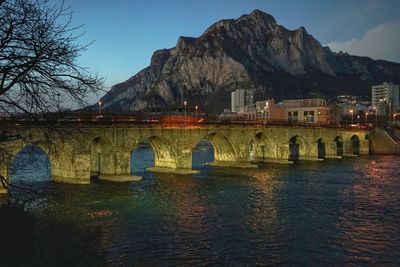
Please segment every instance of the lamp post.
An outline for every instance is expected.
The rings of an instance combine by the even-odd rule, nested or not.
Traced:
[[[266,102],[265,109],[265,125],[267,123],[268,119],[268,115],[269,111],[268,113],[269,104],[270,103]]]
[[[98,103],[99,109],[99,115],[101,115],[101,107],[103,103],[101,102],[103,101],[99,101]]]
[[[397,126],[396,119],[397,113],[394,113],[393,116],[394,126]]]
[[[378,110],[377,112],[377,107],[373,107],[373,108],[375,112],[375,126],[377,126],[377,114]]]
[[[360,115],[357,115],[357,122],[359,125],[360,121]]]
[[[350,110],[351,116],[351,124],[353,124],[353,110],[352,109]]]
[[[187,102],[185,99],[184,104],[184,118],[185,128],[187,124],[186,119],[186,110]]]
[[[365,122],[367,126],[368,123],[368,112],[365,112]]]
[[[196,115],[195,113],[197,119],[198,115],[198,105],[196,105],[195,107]]]

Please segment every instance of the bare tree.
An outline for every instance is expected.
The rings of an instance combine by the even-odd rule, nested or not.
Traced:
[[[65,7],[63,2],[51,6],[47,0],[0,0],[0,113],[11,113],[20,112],[28,114],[40,113],[57,110],[61,102],[66,100],[84,105],[85,96],[99,90],[103,81],[76,62],[82,52],[86,50],[89,44],[81,45],[79,40],[83,33],[80,26],[74,28],[71,24],[71,13],[69,7]]]
[[[62,102],[76,103],[81,106],[86,104],[85,97],[100,90],[103,82],[97,75],[92,75],[87,68],[80,66],[78,62],[79,55],[87,49],[90,44],[81,44],[79,41],[84,33],[81,26],[74,27],[71,23],[72,14],[70,8],[65,6],[63,2],[52,4],[47,0],[0,0],[0,124],[2,114],[11,115],[18,113],[34,119],[36,115],[59,110]],[[1,159],[9,156],[1,148],[1,142],[8,142],[20,138],[30,139],[15,133],[11,134],[6,127],[0,125],[0,165],[5,161]],[[0,175],[3,187],[9,186],[8,182]]]

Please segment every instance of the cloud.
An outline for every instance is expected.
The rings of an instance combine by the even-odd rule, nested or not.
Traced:
[[[382,59],[391,61],[400,62],[400,21],[391,21],[382,24],[367,31],[361,39],[353,39],[343,42],[331,42],[325,45],[330,47],[332,51],[340,52],[339,51],[347,52],[352,55],[367,56],[376,59]]]

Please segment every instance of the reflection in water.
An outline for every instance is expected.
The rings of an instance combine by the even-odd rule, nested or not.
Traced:
[[[212,161],[212,146],[195,150],[193,154],[193,166],[202,172],[192,176],[146,173],[143,168],[153,165],[154,155],[150,147],[139,147],[132,158],[132,172],[145,176],[141,182],[115,183],[94,180],[90,186],[82,186],[51,183],[43,184],[49,192],[48,198],[53,205],[48,208],[48,212],[60,218],[72,218],[86,224],[102,226],[102,245],[98,249],[108,254],[108,265],[197,265],[201,264],[218,265],[236,264],[285,265],[394,265],[400,261],[400,182],[399,157],[385,156],[368,156],[345,160],[328,160],[324,162],[299,162],[291,166],[267,165],[255,170],[220,168],[212,168],[203,164]],[[41,171],[26,173],[35,176],[47,171],[45,167]]]

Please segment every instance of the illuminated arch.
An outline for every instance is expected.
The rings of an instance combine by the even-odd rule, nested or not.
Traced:
[[[214,149],[214,159],[217,161],[234,161],[236,158],[236,152],[234,146],[233,146],[231,141],[225,136],[219,133],[210,133],[204,138],[210,141],[213,145]]]
[[[157,166],[170,167],[175,168],[177,164],[176,163],[176,154],[169,141],[166,139],[162,137],[156,136],[152,136],[146,139],[148,140],[148,141],[153,149],[153,150],[155,154],[155,165]]]

